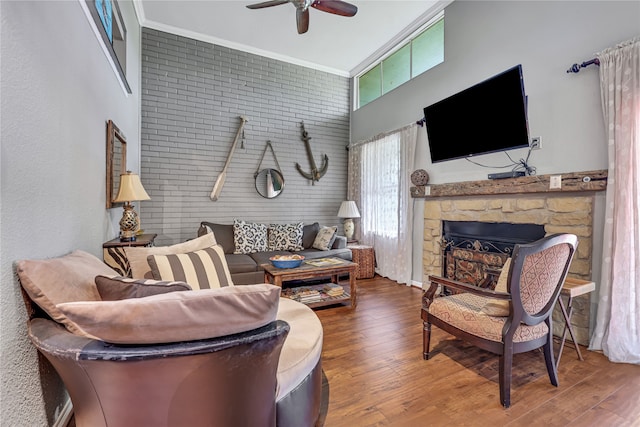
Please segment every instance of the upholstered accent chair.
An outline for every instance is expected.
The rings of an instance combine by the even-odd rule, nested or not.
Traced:
[[[81,250],[57,258],[17,261],[16,270],[23,290],[28,316],[28,334],[33,344],[58,372],[70,395],[77,427],[136,426],[209,426],[310,427],[316,424],[320,413],[322,393],[321,357],[323,338],[321,321],[310,308],[298,302],[280,297],[280,288],[269,284],[259,284],[195,290],[185,282],[123,278],[94,256]]]
[[[430,358],[431,325],[435,326],[478,347],[499,355],[499,373],[500,401],[505,408],[510,407],[510,396],[513,355],[542,347],[550,382],[555,386],[559,385],[553,351],[552,314],[577,246],[577,237],[569,233],[549,236],[530,244],[516,245],[510,262],[504,267],[495,290],[487,289],[435,276],[429,276],[430,286],[423,296],[422,318],[423,322],[423,356],[425,360]],[[436,291],[442,285],[456,292],[451,295],[436,297]]]

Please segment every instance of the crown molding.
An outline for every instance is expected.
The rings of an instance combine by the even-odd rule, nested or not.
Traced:
[[[350,77],[350,73],[347,71],[324,66],[319,64],[299,59],[246,45],[199,33],[145,19],[141,10],[137,17],[142,18],[141,27],[144,27],[177,35],[241,51],[309,68],[344,77]],[[134,5],[140,2],[136,1]]]

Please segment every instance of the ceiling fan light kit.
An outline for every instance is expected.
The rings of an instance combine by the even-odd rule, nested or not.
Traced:
[[[272,0],[264,2],[248,5],[247,8],[252,9],[257,9],[281,5],[287,3],[291,3],[297,8],[296,15],[297,29],[299,34],[307,33],[309,25],[309,7],[315,8],[321,11],[342,16],[351,17],[355,15],[358,10],[356,6],[341,0]]]

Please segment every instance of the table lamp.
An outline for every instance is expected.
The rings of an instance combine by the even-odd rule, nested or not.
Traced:
[[[340,218],[345,218],[344,225],[344,231],[348,241],[352,241],[354,233],[354,223],[352,218],[359,218],[360,214],[356,205],[354,201],[343,201],[341,205],[337,216]]]
[[[125,174],[121,174],[119,190],[114,202],[124,202],[124,209],[122,218],[119,223],[120,225],[120,240],[124,242],[135,241],[137,231],[139,228],[139,223],[138,216],[130,202],[134,201],[149,200],[150,198],[141,183],[139,176],[128,170]]]

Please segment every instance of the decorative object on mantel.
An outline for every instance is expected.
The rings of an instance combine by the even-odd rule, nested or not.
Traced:
[[[311,137],[309,137],[307,132],[304,127],[304,122],[301,122],[302,136],[302,140],[304,141],[308,157],[310,162],[311,168],[311,172],[309,173],[304,172],[300,164],[296,163],[296,167],[299,172],[307,179],[311,180],[313,186],[321,177],[323,177],[327,171],[328,167],[328,156],[325,154],[323,157],[323,165],[321,169],[317,169],[309,141],[310,141]]]
[[[427,171],[423,169],[416,169],[411,175],[411,181],[414,185],[419,186],[423,186],[427,184],[429,180],[429,176]]]
[[[219,197],[226,179],[226,171],[230,164],[233,154],[241,135],[243,135],[243,128],[248,119],[244,116],[239,116],[241,123],[236,134],[235,138],[222,171],[218,177],[215,183],[212,191],[209,198],[213,201],[217,201]]]
[[[355,227],[352,218],[359,218],[360,214],[356,205],[354,201],[343,201],[341,205],[337,216],[340,218],[345,218],[344,225],[344,232],[348,242],[352,241],[355,229]]]
[[[270,140],[267,141],[267,142],[258,166],[254,175],[256,191],[263,197],[269,199],[274,198],[281,194],[284,187],[284,179],[274,150]],[[260,170],[261,165],[264,159],[264,155],[269,147],[271,149],[277,169],[267,168]]]
[[[470,181],[411,187],[411,198],[418,198],[481,195],[504,194],[547,193],[577,192],[590,191],[606,191],[608,173],[607,170],[589,171],[519,177],[499,180],[488,180]],[[551,189],[551,177],[561,176],[561,187]]]
[[[130,202],[134,201],[149,200],[150,198],[141,183],[139,176],[128,171],[120,176],[120,185],[118,194],[113,202],[124,202],[122,219],[120,221],[120,240],[124,242],[135,241],[137,232],[139,228],[139,223],[138,216]]]

